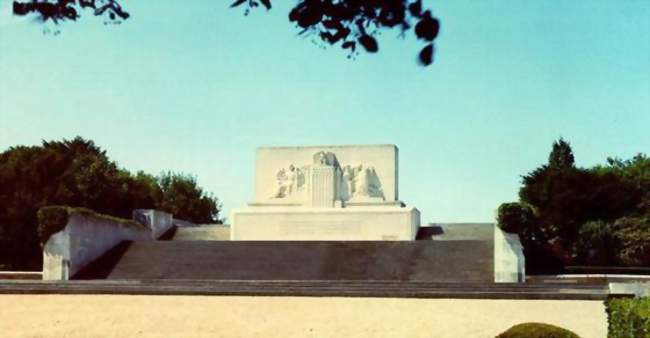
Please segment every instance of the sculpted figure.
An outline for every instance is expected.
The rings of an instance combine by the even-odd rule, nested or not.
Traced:
[[[319,165],[323,166],[328,164],[327,159],[325,152],[321,151],[316,154],[314,163],[318,165]]]
[[[354,194],[354,172],[351,166],[347,165],[342,168],[342,172],[341,179],[342,182],[341,187],[341,197],[344,201],[348,199]]]
[[[274,198],[283,198],[295,192],[298,188],[298,178],[299,170],[292,165],[290,165],[287,172],[284,168],[277,172],[278,187],[273,195]]]
[[[384,198],[383,193],[379,179],[374,167],[371,166],[367,167],[360,165],[353,168],[350,183],[354,186],[350,191],[350,197],[359,197]]]
[[[369,184],[368,169],[361,166],[359,166],[359,171],[356,178],[355,183],[355,192],[354,190],[355,195],[362,196],[369,196]]]

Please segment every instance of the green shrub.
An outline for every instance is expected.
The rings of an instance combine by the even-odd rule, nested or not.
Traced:
[[[38,227],[37,229],[39,238],[42,244],[46,243],[49,238],[54,234],[64,229],[69,219],[69,212],[67,207],[59,206],[47,206],[38,210],[37,214],[38,222]]]
[[[624,264],[630,266],[646,266],[650,265],[650,214],[637,217],[623,217],[616,220],[614,224],[614,236],[621,244],[621,249],[617,252],[619,260]]]
[[[580,264],[585,264],[597,266],[614,266],[619,265],[619,261],[617,257],[620,249],[620,245],[614,234],[614,229],[612,224],[602,220],[587,221],[580,227],[578,239],[576,246],[577,252],[580,258],[575,261]]]
[[[568,330],[552,325],[540,323],[522,323],[514,326],[497,336],[497,338],[580,338],[578,335]]]
[[[606,301],[606,306],[608,317],[609,333],[608,338],[650,338],[650,298],[617,298]]]
[[[499,206],[497,213],[497,225],[504,231],[510,233],[520,233],[524,228],[528,227],[533,220],[534,216],[532,209],[528,206],[517,202],[511,203],[504,203]]]
[[[76,208],[65,206],[47,206],[39,209],[37,213],[38,223],[38,234],[41,244],[45,244],[52,235],[64,229],[68,222],[71,215],[76,214],[80,214],[86,217],[90,217],[107,220],[117,224],[119,226],[137,228],[146,228],[146,226],[131,220],[111,216],[97,213],[89,209],[83,208]]]

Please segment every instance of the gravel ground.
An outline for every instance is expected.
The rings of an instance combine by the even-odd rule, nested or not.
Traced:
[[[7,337],[406,337],[467,338],[493,337],[514,324],[531,321],[544,322],[573,330],[584,338],[605,338],[607,330],[605,308],[601,301],[421,299],[369,298],[268,297],[78,295],[0,295],[0,337]]]

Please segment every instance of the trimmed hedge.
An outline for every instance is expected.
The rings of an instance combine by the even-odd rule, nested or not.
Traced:
[[[48,206],[40,208],[37,213],[38,223],[38,227],[37,231],[42,245],[46,243],[52,235],[64,229],[68,223],[70,217],[74,214],[80,214],[86,217],[91,217],[110,221],[116,223],[120,226],[135,228],[147,228],[146,226],[134,221],[107,215],[97,213],[89,209],[83,208],[77,208],[66,206]]]
[[[614,298],[606,301],[606,306],[608,318],[608,338],[650,338],[650,297],[643,298]]]
[[[523,203],[515,202],[510,203],[504,203],[499,206],[497,212],[497,226],[502,230],[508,233],[519,233],[525,229],[533,223],[534,223],[534,213],[531,207]]]
[[[580,338],[578,335],[570,331],[553,325],[540,323],[522,323],[514,326],[497,336],[496,338]]]

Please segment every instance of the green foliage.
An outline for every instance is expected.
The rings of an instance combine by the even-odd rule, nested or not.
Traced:
[[[522,240],[527,259],[527,270],[534,273],[552,261],[564,265],[586,264],[597,265],[635,265],[650,264],[647,258],[647,248],[650,244],[647,234],[647,216],[650,212],[650,159],[641,153],[630,160],[608,159],[608,164],[586,169],[575,167],[573,152],[568,142],[561,139],[554,143],[547,163],[522,177],[522,186],[519,193],[520,203],[534,210],[533,224],[515,229],[514,223],[527,224],[524,220],[529,219],[528,213],[511,204],[503,204],[499,211],[499,223],[509,229],[516,230]]]
[[[568,330],[552,325],[540,323],[522,323],[514,326],[497,336],[496,338],[580,338],[578,335]]]
[[[650,266],[650,213],[640,217],[623,217],[616,220],[613,225],[614,233],[614,238],[621,244],[617,247],[615,247],[618,259],[625,265],[632,266]]]
[[[610,266],[619,264],[616,252],[620,246],[614,234],[614,228],[611,223],[600,220],[587,222],[580,227],[578,238],[577,249],[578,253],[585,260],[581,263],[597,266]]]
[[[162,196],[157,208],[163,210],[172,214],[181,219],[190,220],[196,223],[222,223],[218,217],[218,213],[221,207],[220,203],[213,195],[205,193],[197,184],[195,178],[191,176],[168,172],[160,176],[158,180]]]
[[[608,332],[608,338],[650,338],[650,298],[616,298],[605,301],[608,318],[609,325]]]
[[[129,219],[133,209],[161,209],[181,212],[181,218],[194,222],[209,222],[217,220],[220,207],[215,198],[202,192],[193,179],[189,184],[183,175],[175,175],[165,197],[161,184],[165,180],[140,172],[134,175],[120,168],[92,141],[78,137],[72,140],[44,141],[41,146],[17,146],[0,153],[0,220],[0,265],[15,269],[40,269],[42,259],[38,229],[37,211],[43,207],[53,205],[67,205],[95,210],[99,213]],[[44,236],[57,226],[45,225]],[[184,198],[174,197],[175,193],[182,194]],[[185,188],[177,189],[178,184]]]
[[[511,203],[504,203],[499,206],[497,217],[497,225],[504,231],[510,233],[518,233],[529,227],[534,221],[535,217],[532,209],[527,205],[516,202]]]
[[[551,152],[549,156],[549,167],[558,170],[563,170],[573,168],[575,162],[573,153],[569,143],[564,140],[561,137],[558,141],[554,142]]]
[[[46,243],[49,238],[54,234],[64,229],[69,219],[70,214],[67,207],[59,206],[48,206],[42,208],[37,212],[38,224],[38,235],[42,244]]]

